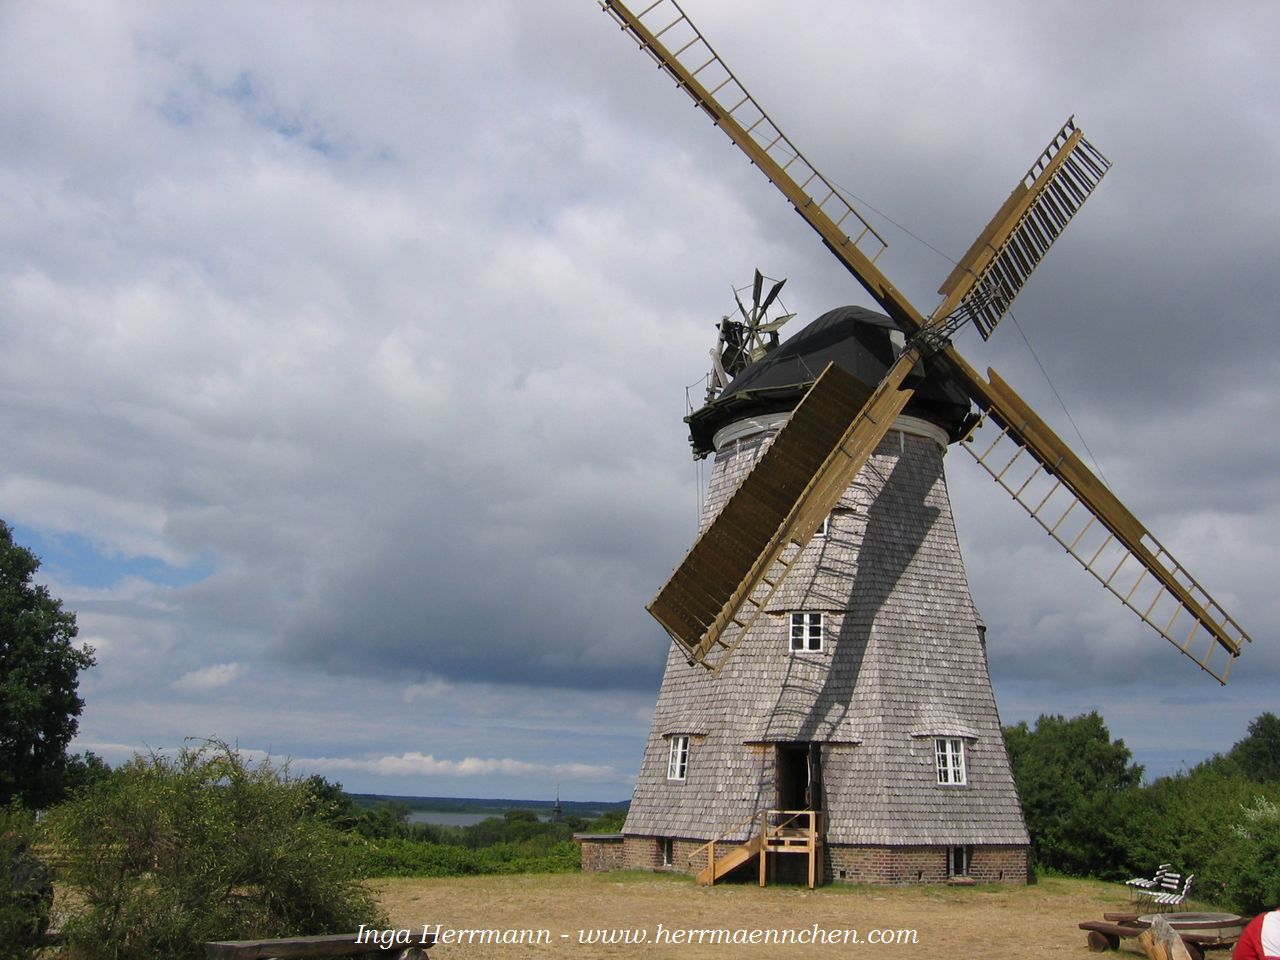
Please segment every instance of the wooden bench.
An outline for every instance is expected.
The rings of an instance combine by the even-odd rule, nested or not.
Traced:
[[[385,949],[377,942],[359,941],[356,932],[347,934],[314,936],[279,939],[209,942],[204,945],[207,960],[268,960],[273,957],[282,960],[308,960],[312,958],[351,957],[377,954],[392,960],[426,960],[428,948],[435,945],[435,936],[430,934],[420,938],[415,937],[408,944],[400,943]]]
[[[1139,921],[1135,914],[1104,914],[1105,921],[1086,921],[1078,924],[1080,929],[1087,931],[1087,944],[1091,951],[1099,952],[1118,949],[1122,938],[1135,938],[1145,931],[1149,925]],[[1237,936],[1218,936],[1208,932],[1177,931],[1193,960],[1204,960],[1204,949],[1212,947],[1228,946],[1236,942]],[[1204,924],[1209,928],[1215,924]],[[1224,922],[1222,926],[1229,926]]]

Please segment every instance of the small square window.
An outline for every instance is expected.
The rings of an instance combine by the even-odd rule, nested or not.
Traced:
[[[937,770],[937,782],[941,784],[964,785],[966,781],[964,742],[959,738],[935,738]]]
[[[790,648],[792,652],[808,652],[821,651],[823,647],[823,612],[792,612],[791,618]]]
[[[668,772],[668,780],[684,781],[686,777],[689,743],[689,736],[672,736],[670,742]]]

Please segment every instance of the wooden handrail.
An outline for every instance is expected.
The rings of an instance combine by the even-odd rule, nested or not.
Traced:
[[[794,811],[770,809],[766,811],[767,817],[780,816],[788,816],[785,820],[766,828],[766,833],[776,836],[783,830],[802,817],[807,818],[808,822],[807,830],[813,832],[816,828],[816,818],[821,811],[807,810]]]
[[[758,814],[754,812],[749,816],[724,831],[719,835],[697,849],[687,857],[687,862],[692,863],[706,850],[709,867],[714,867],[715,857],[714,853],[716,844],[724,840],[744,827],[754,822]]]
[[[727,829],[707,843],[698,848],[687,857],[688,862],[698,858],[701,853],[711,846],[728,838],[731,834],[735,833],[742,828],[754,822],[758,815],[758,812],[753,812],[752,814]]]
[[[760,818],[761,822],[761,833],[764,839],[778,836],[780,832],[802,817],[808,820],[807,831],[812,834],[817,831],[821,811],[807,810],[786,810],[765,808],[752,814],[723,831],[716,837],[696,849],[686,857],[686,861],[691,863],[706,853],[709,865],[714,864],[714,849],[716,845]],[[787,816],[786,820],[770,826],[769,819],[775,816]]]

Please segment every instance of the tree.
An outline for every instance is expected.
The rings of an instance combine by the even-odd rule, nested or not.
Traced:
[[[1227,758],[1243,775],[1258,782],[1271,783],[1280,782],[1280,718],[1270,712],[1265,712],[1249,723],[1247,736],[1233,746]]]
[[[110,776],[111,768],[102,758],[90,751],[67,756],[62,783],[65,795],[70,795]]]
[[[10,527],[0,519],[0,805],[16,799],[36,809],[60,799],[67,762],[66,749],[78,729],[78,718],[85,704],[78,694],[78,673],[94,664],[91,648],[74,646],[77,630],[75,614],[62,609],[61,601],[50,596],[47,588],[32,582],[40,562],[31,551],[14,543]]]
[[[310,797],[308,810],[340,830],[350,830],[355,826],[360,812],[352,798],[344,791],[341,783],[329,781],[319,774],[314,774],[302,781]]]
[[[1122,739],[1113,742],[1102,718],[1096,711],[1067,720],[1061,716],[1040,715],[1033,730],[1024,722],[1002,729],[1031,839],[1036,864],[1072,874],[1114,878],[1123,871],[1124,829],[1129,793],[1141,783],[1142,767],[1131,763],[1131,754]]]

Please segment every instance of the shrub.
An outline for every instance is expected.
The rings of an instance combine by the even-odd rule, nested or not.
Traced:
[[[435,877],[504,874],[570,872],[579,869],[580,853],[575,843],[562,841],[548,846],[536,843],[501,843],[474,850],[458,844],[440,844],[398,838],[372,840],[353,840],[361,874],[366,877]]]
[[[200,956],[203,941],[337,933],[386,923],[369,892],[360,884],[343,834],[317,816],[314,794],[306,784],[266,761],[252,766],[226,743],[211,740],[198,747],[185,747],[175,758],[141,755],[54,812],[49,820],[63,874],[83,905],[63,928],[73,952],[89,960]]]
[[[53,888],[48,872],[33,852],[34,818],[16,805],[0,809],[0,960],[23,960],[34,955],[48,926],[53,897]]]
[[[587,825],[587,831],[595,833],[612,833],[621,832],[625,822],[627,811],[626,808],[606,811]]]
[[[1280,804],[1259,795],[1255,797],[1251,805],[1242,807],[1238,820],[1223,837],[1207,873],[1215,881],[1213,893],[1225,905],[1245,916],[1276,908],[1280,901]]]

